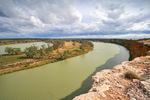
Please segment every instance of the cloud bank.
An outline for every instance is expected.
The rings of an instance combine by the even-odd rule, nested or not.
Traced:
[[[29,37],[30,38],[50,37],[66,38],[64,37],[73,38],[77,37],[84,38],[122,38],[146,38],[146,37],[150,38],[150,8],[149,10],[150,1],[148,0],[106,0],[50,0],[1,0],[0,3],[0,38],[25,38]]]

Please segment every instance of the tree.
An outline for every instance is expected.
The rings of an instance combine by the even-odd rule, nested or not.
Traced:
[[[68,54],[67,51],[64,51],[63,55],[64,59],[66,59]]]
[[[47,44],[47,51],[53,52],[52,51],[54,50],[53,46],[50,46],[50,44]]]
[[[35,53],[37,54],[32,57],[36,59],[37,59],[41,58],[41,54],[39,53]]]
[[[44,44],[40,47],[45,50],[46,48]]]
[[[76,44],[74,41],[72,45],[75,46]]]
[[[91,47],[95,47],[94,46],[92,42],[89,42],[89,44]]]
[[[59,54],[59,50],[57,48],[57,54]]]
[[[70,52],[68,49],[67,51],[66,51],[68,55]]]
[[[41,56],[45,56],[46,54],[45,50],[44,49],[40,49],[40,54]]]
[[[85,47],[82,45],[81,44],[80,49],[83,51],[85,51]]]
[[[60,59],[62,59],[62,60],[67,58],[68,56],[68,55],[67,51],[63,51],[65,52],[58,54],[60,55]]]
[[[39,53],[40,51],[40,56],[44,57],[46,54],[46,49],[45,45],[42,45],[40,50]]]
[[[50,49],[50,51],[51,53],[54,49],[52,46]]]
[[[32,58],[39,52],[37,52],[38,50],[37,46],[32,46],[27,48],[26,47],[25,52],[27,57]]]
[[[14,48],[14,51],[16,55],[21,54],[21,49],[19,48]]]
[[[16,55],[21,54],[21,49],[19,48],[6,47],[5,49],[5,53],[6,52],[11,55]]]
[[[14,49],[11,47],[6,47],[5,49],[5,53],[6,52],[9,54],[14,54]]]

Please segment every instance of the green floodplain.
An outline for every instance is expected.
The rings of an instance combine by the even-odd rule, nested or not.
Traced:
[[[115,44],[107,43],[93,42],[94,46],[94,49],[88,53],[57,62],[48,64],[38,67],[26,70],[24,70],[0,76],[0,100],[60,100],[58,99],[70,100],[75,97],[75,96],[86,92],[90,89],[90,85],[92,84],[91,77],[97,72],[101,70],[111,68],[116,65],[121,63],[123,61],[127,61],[129,58],[129,53],[127,49],[121,46]]]

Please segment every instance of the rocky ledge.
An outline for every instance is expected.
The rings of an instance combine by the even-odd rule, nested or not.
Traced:
[[[143,57],[138,57],[131,61],[126,61],[121,64],[116,66],[112,69],[106,69],[96,73],[96,75],[92,77],[93,84],[91,89],[90,89],[88,93],[80,95],[81,96],[77,96],[72,100],[150,100],[150,56],[145,56]],[[139,79],[130,79],[125,77],[125,73],[128,73],[126,72],[131,72],[137,75],[138,75]]]

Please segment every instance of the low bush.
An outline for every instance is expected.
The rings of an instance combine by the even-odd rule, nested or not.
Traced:
[[[28,67],[29,65],[30,64],[25,64],[24,68],[25,67]]]
[[[132,86],[129,85],[127,89],[128,91],[128,89],[132,89]]]
[[[130,71],[125,73],[125,77],[131,79],[141,79],[138,77],[139,76],[134,73]]]

